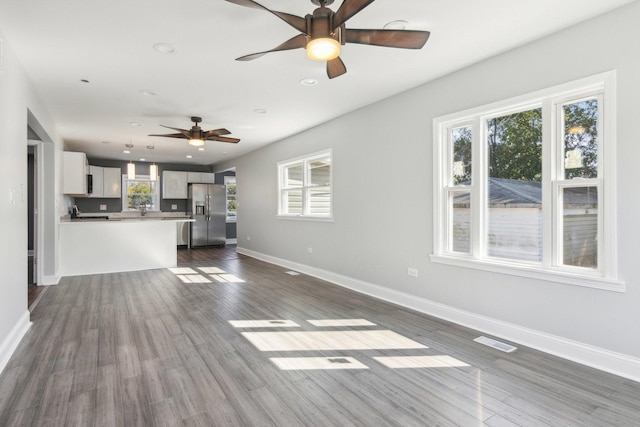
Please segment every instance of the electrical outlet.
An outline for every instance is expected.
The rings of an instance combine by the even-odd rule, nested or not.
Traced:
[[[310,247],[307,248],[307,253],[311,254],[313,253],[313,249]]]
[[[172,210],[177,210],[177,204],[172,204],[171,207]]]
[[[100,204],[99,208],[101,212],[102,211],[106,211],[107,209],[107,208],[106,204]]]
[[[412,277],[418,277],[418,270],[415,268],[408,268],[408,275]]]

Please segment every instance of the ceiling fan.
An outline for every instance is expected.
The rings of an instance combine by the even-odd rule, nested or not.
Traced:
[[[226,0],[232,3],[252,8],[265,10],[275,15],[302,33],[286,41],[273,49],[239,57],[237,61],[247,61],[259,58],[267,53],[301,48],[305,48],[310,58],[319,61],[326,61],[328,78],[332,79],[346,73],[346,67],[340,58],[340,46],[349,43],[354,43],[379,46],[412,49],[421,49],[431,34],[427,31],[387,29],[376,30],[364,29],[347,29],[344,23],[375,0],[344,0],[336,13],[327,7],[332,4],[335,0],[310,0],[314,5],[321,6],[303,18],[283,12],[273,11],[252,0]]]
[[[188,130],[162,125],[160,126],[178,131],[180,133],[164,134],[152,134],[148,136],[155,136],[177,138],[188,139],[190,145],[199,146],[203,146],[206,140],[211,140],[232,143],[238,143],[240,139],[222,136],[232,133],[225,128],[205,131],[202,130],[198,123],[202,122],[202,118],[193,116],[190,120],[195,124]]]

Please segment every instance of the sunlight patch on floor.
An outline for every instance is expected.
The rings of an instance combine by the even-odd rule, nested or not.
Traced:
[[[184,283],[211,283],[213,281],[199,274],[201,272],[207,274],[218,283],[244,283],[246,281],[232,274],[227,273],[223,270],[217,267],[197,267],[200,272],[189,267],[178,267],[174,268],[167,268],[174,274]]]
[[[209,274],[216,274],[225,273],[227,272],[217,267],[198,267],[198,269],[204,273]]]
[[[180,274],[180,275],[187,274],[197,274],[199,273],[195,270],[191,268],[187,267],[180,267],[176,268],[169,268],[168,270],[177,275]]]
[[[370,350],[393,349],[422,349],[428,347],[389,330],[376,330],[372,331],[306,331],[284,332],[246,332],[242,333],[255,347],[262,351],[318,351],[341,350]]]
[[[300,325],[290,320],[283,320],[277,319],[275,320],[230,320],[229,323],[233,326],[237,328],[253,328],[276,327],[300,327]]]
[[[325,319],[321,320],[307,320],[308,322],[317,327],[339,327],[362,326],[376,326],[376,324],[369,321],[365,319]]]
[[[269,358],[276,366],[282,370],[329,370],[352,369],[369,369],[368,367],[352,357],[295,357],[291,358]]]
[[[431,368],[454,367],[466,367],[470,365],[450,356],[442,355],[437,355],[435,356],[411,356],[389,357],[373,357],[373,359],[392,369],[413,368]]]
[[[196,275],[191,274],[193,275],[177,275],[178,278],[185,283],[211,283],[211,280],[201,275],[195,274]]]
[[[238,283],[242,283],[246,282],[242,279],[232,274],[220,274],[219,276],[226,280],[227,282]]]

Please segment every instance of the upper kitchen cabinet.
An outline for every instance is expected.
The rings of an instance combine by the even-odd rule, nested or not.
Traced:
[[[104,198],[121,198],[122,196],[121,190],[122,178],[122,170],[119,168],[104,167],[103,169],[104,177],[103,184]]]
[[[96,166],[90,166],[90,173],[93,178],[93,190],[89,197],[100,198],[121,198],[121,169],[119,168],[102,167]]]
[[[65,152],[63,154],[63,193],[73,195],[86,195],[88,190],[87,186],[88,182],[89,166],[87,158],[85,153],[77,152]]]
[[[215,173],[199,172],[187,172],[188,176],[188,183],[200,183],[213,184],[215,180]]]
[[[93,197],[100,198],[104,197],[104,191],[103,186],[104,176],[102,167],[90,165],[89,168],[89,172],[92,177],[92,191],[89,195],[89,197]]]
[[[162,174],[162,199],[187,199],[188,172],[182,171],[171,171],[165,170]]]

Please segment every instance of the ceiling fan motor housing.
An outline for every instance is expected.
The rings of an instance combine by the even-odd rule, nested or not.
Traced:
[[[314,10],[313,15],[306,15],[307,25],[307,33],[310,37],[310,40],[314,40],[318,38],[332,38],[339,41],[339,31],[334,31],[333,22],[334,13],[331,9],[324,7],[320,7]]]

